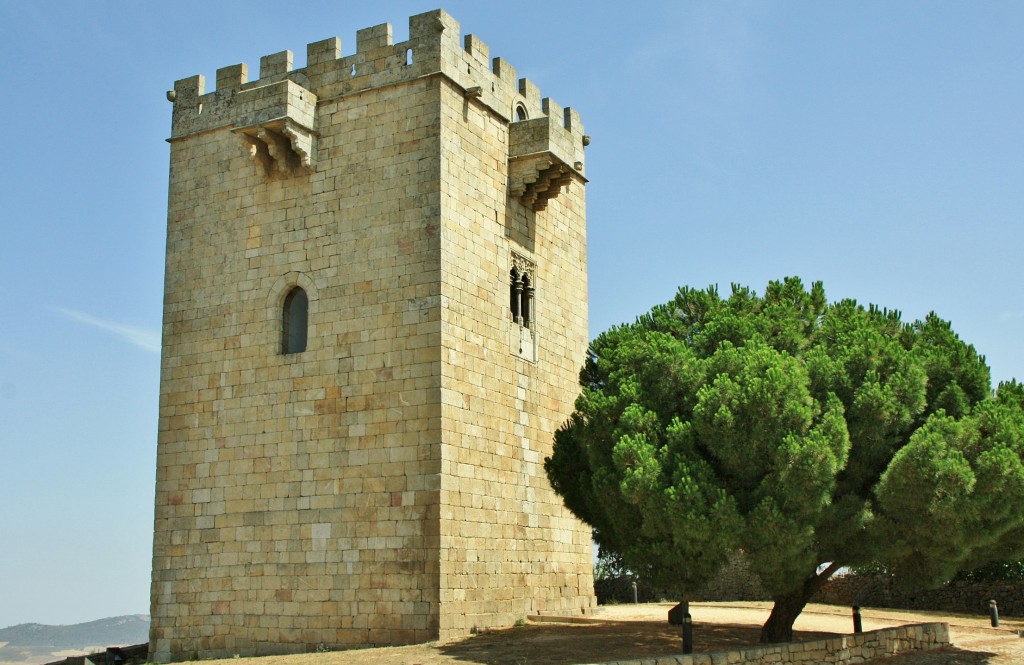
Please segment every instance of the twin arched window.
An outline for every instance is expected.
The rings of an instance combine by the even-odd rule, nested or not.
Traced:
[[[512,317],[515,322],[527,328],[531,327],[533,316],[533,306],[534,290],[529,273],[521,273],[515,266],[510,272],[510,308]]]
[[[305,291],[300,287],[296,286],[288,293],[283,302],[282,321],[282,354],[291,354],[305,351],[307,344],[308,318],[308,298]]]

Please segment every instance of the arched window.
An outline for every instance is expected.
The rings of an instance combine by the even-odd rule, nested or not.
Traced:
[[[521,274],[514,266],[510,272],[510,310],[513,321],[527,328],[531,327],[533,316],[533,306],[534,290],[528,273]]]
[[[308,314],[308,299],[304,290],[296,286],[289,292],[284,301],[282,315],[282,354],[291,354],[305,351],[307,344]]]

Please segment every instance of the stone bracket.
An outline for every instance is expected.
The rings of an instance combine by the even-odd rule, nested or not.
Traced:
[[[509,193],[534,211],[541,211],[545,209],[549,200],[557,197],[563,187],[567,186],[574,177],[574,170],[548,153],[522,159],[511,160],[509,166]]]
[[[315,134],[310,130],[296,123],[289,118],[283,118],[261,124],[233,130],[241,136],[248,155],[257,166],[261,167],[267,177],[291,175],[314,172],[313,156]]]

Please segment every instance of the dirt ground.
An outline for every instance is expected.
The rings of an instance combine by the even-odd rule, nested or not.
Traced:
[[[673,604],[603,605],[585,622],[561,623],[551,620],[527,622],[525,626],[491,631],[446,644],[431,643],[422,645],[357,650],[252,659],[232,659],[231,665],[572,665],[631,660],[682,653],[679,627],[667,624],[667,612]],[[872,662],[876,665],[1017,665],[1024,663],[1024,639],[1018,638],[1018,631],[1024,631],[1024,621],[1004,618],[999,629],[992,629],[986,616],[947,615],[935,613],[863,609],[862,614],[864,631],[916,622],[949,622],[953,648],[925,654],[909,654]],[[690,605],[694,623],[694,652],[706,652],[741,648],[758,644],[760,626],[769,614],[769,603],[695,603]],[[796,640],[803,641],[852,632],[852,620],[849,608],[811,604],[795,623]]]

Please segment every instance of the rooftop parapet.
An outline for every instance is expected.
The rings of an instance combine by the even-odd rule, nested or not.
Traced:
[[[237,64],[217,70],[215,90],[206,93],[204,76],[194,76],[177,81],[168,96],[174,103],[171,140],[220,128],[242,129],[257,127],[244,134],[255,135],[260,126],[281,120],[284,126],[306,130],[311,138],[316,136],[316,102],[436,74],[446,76],[470,98],[516,126],[526,122],[522,129],[516,128],[511,142],[522,155],[548,141],[547,151],[582,174],[583,165],[583,128],[576,113],[541,98],[539,89],[527,79],[516,79],[516,70],[500,57],[491,59],[487,44],[470,34],[460,43],[460,24],[442,9],[410,17],[408,40],[393,44],[391,24],[382,24],[357,31],[355,53],[343,57],[341,40],[335,37],[308,44],[305,68],[293,69],[293,54],[287,50],[261,58],[259,78],[249,82],[247,64]],[[301,161],[302,147],[292,142]]]

